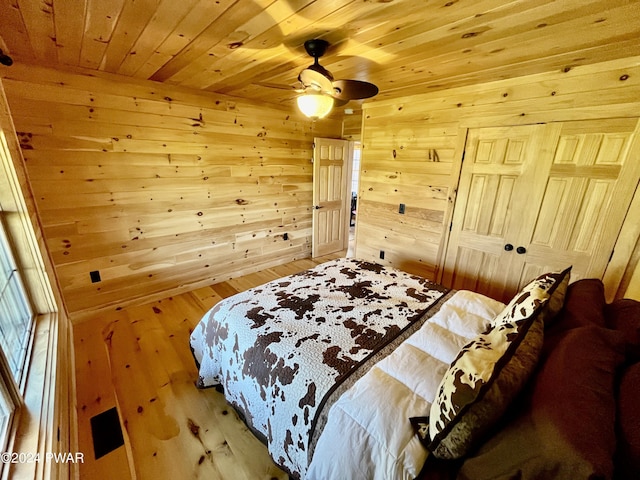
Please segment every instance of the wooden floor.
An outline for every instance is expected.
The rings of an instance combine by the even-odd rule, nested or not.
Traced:
[[[206,311],[223,298],[274,279],[306,269],[333,258],[344,256],[345,252],[315,259],[305,259],[162,300],[97,315],[73,327],[76,361],[79,448],[86,462],[80,465],[80,479],[196,479],[288,479],[287,475],[276,467],[268,455],[266,448],[252,435],[219,393],[213,389],[199,390],[194,386],[197,372],[189,346],[189,334]],[[126,444],[95,460],[90,418],[115,406],[118,410]]]

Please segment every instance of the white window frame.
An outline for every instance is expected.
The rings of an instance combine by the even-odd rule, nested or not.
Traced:
[[[23,306],[27,311],[29,318],[26,330],[26,338],[20,339],[20,347],[23,352],[16,372],[12,369],[6,353],[0,347],[0,448],[5,452],[8,445],[14,418],[17,410],[23,403],[23,395],[25,390],[29,361],[33,344],[35,317],[34,309],[27,290],[23,282],[21,272],[17,265],[11,242],[5,224],[4,213],[0,204],[0,247],[4,250],[3,254],[8,261],[10,267],[13,271],[12,279],[17,285],[24,302]]]

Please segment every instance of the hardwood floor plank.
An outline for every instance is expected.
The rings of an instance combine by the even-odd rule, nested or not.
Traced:
[[[193,298],[198,304],[200,306],[202,311],[206,311],[213,307],[216,303],[222,299],[210,286],[209,286],[192,291],[186,294],[188,298]]]
[[[178,478],[206,478],[210,480],[287,480],[288,476],[272,462],[264,445],[253,435],[220,393],[213,389],[200,390],[194,386],[199,375],[189,345],[190,334],[205,313],[223,298],[278,278],[305,270],[325,261],[344,256],[345,252],[315,259],[303,259],[157,301],[93,315],[74,327],[77,387],[78,421],[80,451],[85,452],[85,462],[80,469],[80,478],[89,480],[107,478],[131,479],[138,478],[160,480]],[[125,444],[97,460],[93,456],[90,417],[114,407],[118,408]]]
[[[176,420],[166,414],[164,403],[159,398],[154,383],[154,375],[148,373],[148,369],[153,369],[153,365],[145,365],[144,357],[132,326],[128,319],[113,322],[104,333],[108,349],[112,375],[112,380],[118,401],[118,406],[124,427],[130,440],[136,474],[142,478],[153,478],[158,475],[162,474],[166,441],[168,441],[180,431]],[[167,462],[166,474],[172,470],[175,462]]]
[[[76,381],[78,386],[77,393],[78,440],[80,447],[80,451],[84,453],[84,462],[79,464],[79,474],[81,478],[91,479],[108,478],[131,479],[129,460],[125,448],[119,448],[107,455],[95,460],[90,419],[96,415],[116,406],[116,401],[113,388],[106,349],[101,335],[102,323],[99,319],[95,319],[95,324],[86,322],[78,325],[74,328],[74,344],[76,360]]]
[[[221,282],[223,283],[216,284],[211,287],[215,292],[223,298],[226,298],[235,294],[240,291],[227,282]]]

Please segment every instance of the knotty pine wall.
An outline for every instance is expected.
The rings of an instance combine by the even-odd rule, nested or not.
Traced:
[[[343,129],[342,138],[354,141],[361,141],[362,115],[362,109],[353,109],[351,114],[344,113],[343,122]]]
[[[109,75],[63,73],[55,70],[17,64],[3,71],[3,83],[24,156],[42,227],[69,313],[76,322],[86,312],[186,290],[310,255],[312,207],[312,137],[341,137],[341,119],[325,120],[313,124],[289,107],[279,107]],[[90,272],[99,272],[101,281],[93,284]]]
[[[467,128],[472,127],[517,125],[569,120],[640,116],[640,56],[587,66],[568,67],[560,71],[406,97],[400,99],[365,103],[363,115],[362,152],[355,252],[358,257],[380,261],[380,250],[385,252],[384,262],[439,281],[450,222],[454,205]],[[628,269],[628,259],[621,256],[624,249],[617,247],[612,263],[618,269]],[[406,204],[406,213],[402,216],[398,212],[400,203]],[[637,232],[627,241],[636,244]]]

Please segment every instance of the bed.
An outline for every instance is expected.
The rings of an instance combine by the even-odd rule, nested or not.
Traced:
[[[191,335],[191,346],[199,371],[198,388],[219,387],[256,436],[266,444],[273,460],[293,478],[319,479],[356,478],[378,479],[449,478],[494,478],[491,454],[480,450],[492,441],[495,427],[503,421],[531,382],[547,353],[544,333],[563,309],[571,270],[540,275],[506,305],[470,291],[452,291],[419,277],[375,263],[345,258],[331,261],[301,273],[277,280],[224,299],[206,314]],[[505,453],[495,449],[489,452],[501,460]]]

